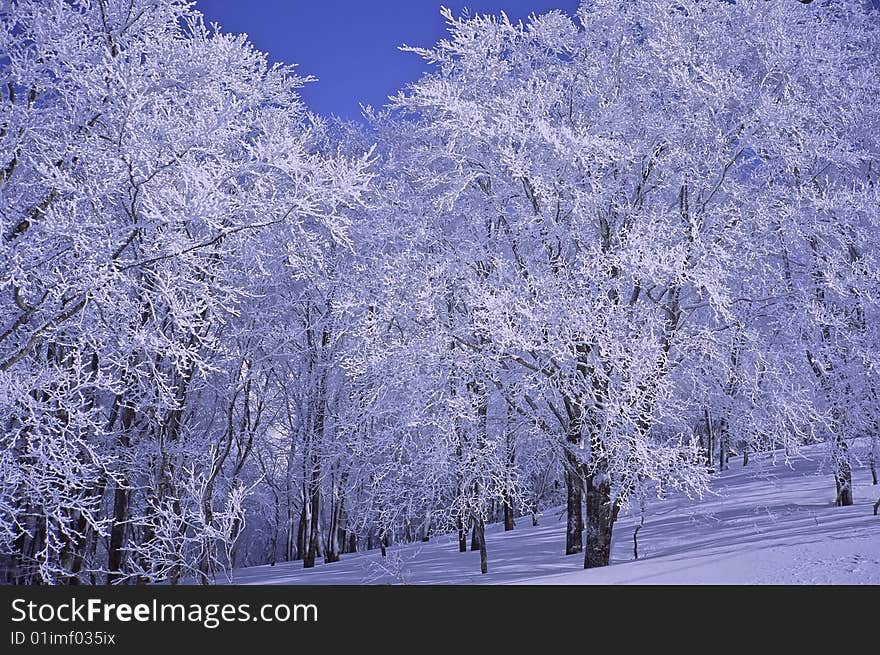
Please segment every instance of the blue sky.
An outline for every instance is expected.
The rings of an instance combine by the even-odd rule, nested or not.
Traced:
[[[387,98],[408,82],[415,80],[425,68],[424,62],[414,54],[400,52],[396,47],[402,44],[429,46],[445,35],[445,23],[439,12],[442,4],[459,13],[465,6],[475,13],[497,13],[503,9],[511,19],[524,19],[530,14],[559,9],[574,13],[579,0],[225,0],[197,0],[197,7],[205,16],[207,22],[218,22],[225,31],[248,34],[257,48],[269,53],[272,61],[299,64],[299,73],[313,75],[321,80],[307,86],[302,95],[311,110],[357,120],[360,115],[359,103],[382,106]]]

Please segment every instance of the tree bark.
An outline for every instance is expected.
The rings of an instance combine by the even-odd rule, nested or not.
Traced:
[[[510,504],[509,500],[506,499],[504,503],[503,509],[504,515],[504,530],[505,532],[514,530],[515,526],[515,517],[513,509]]]
[[[878,441],[876,434],[872,438],[871,450],[869,454],[868,461],[872,479],[872,485],[878,485],[878,477],[876,465],[877,440]]]
[[[318,474],[315,473],[311,482],[309,491],[310,515],[309,533],[307,550],[303,559],[303,568],[311,568],[315,566],[315,561],[320,548],[320,527],[319,523],[320,511],[320,491],[317,481]]]
[[[566,450],[565,455],[565,477],[567,505],[566,510],[566,547],[565,554],[569,555],[583,552],[583,532],[584,528],[582,502],[583,498],[583,483],[581,475],[581,465],[573,454]],[[533,513],[533,523],[536,524],[535,517]]]
[[[300,560],[304,559],[308,548],[308,528],[310,524],[310,508],[309,495],[306,482],[304,480],[302,486],[301,498],[302,506],[301,504],[297,530],[295,559]]]
[[[380,537],[379,539],[381,554],[383,558],[387,556],[387,550],[390,546],[390,535],[383,526],[380,530]]]
[[[851,506],[853,502],[851,465],[849,459],[847,442],[838,434],[833,435],[833,457],[835,465],[835,480],[837,491],[836,506]]]
[[[421,540],[423,542],[429,542],[431,535],[431,516],[430,512],[426,512],[424,521],[422,525]]]
[[[730,445],[730,436],[726,420],[722,419],[719,422],[719,434],[718,438],[719,456],[719,471],[726,471],[729,467]]]
[[[480,524],[483,523],[475,518],[472,521],[472,527],[471,542],[470,551],[476,551],[481,550],[482,545],[481,547]]]
[[[129,490],[123,487],[116,487],[114,494],[114,517],[108,549],[108,564],[107,585],[112,584],[120,577],[124,558],[124,549],[130,494]]]
[[[516,442],[515,435],[511,428],[512,409],[508,406],[507,413],[506,446],[505,471],[506,477],[502,500],[503,510],[504,532],[511,531],[515,528],[515,517],[513,505],[513,475],[516,459]]]
[[[708,408],[704,408],[704,417],[706,437],[706,461],[707,469],[710,473],[713,472],[714,438],[714,430]]]
[[[280,524],[280,500],[276,492],[274,496],[274,500],[273,523],[270,544],[270,565],[273,566],[277,563],[278,540],[278,536]]]
[[[328,528],[328,538],[325,550],[325,563],[332,563],[340,560],[340,544],[344,542],[344,535],[339,535],[342,530],[341,524],[342,506],[344,501],[341,490],[334,479],[331,497],[330,522]]]
[[[605,466],[600,466],[594,473],[586,478],[586,506],[587,510],[586,541],[584,565],[584,569],[607,566],[610,561],[613,525],[617,517],[619,506],[616,501],[612,503],[611,492],[611,483]]]
[[[485,536],[485,529],[484,520],[478,516],[474,518],[475,533],[479,542],[480,562],[480,566],[481,574],[488,574],[488,565],[487,548]]]

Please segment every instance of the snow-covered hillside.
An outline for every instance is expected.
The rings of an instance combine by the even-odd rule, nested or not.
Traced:
[[[712,494],[700,500],[677,496],[647,504],[644,527],[639,531],[639,560],[633,561],[633,530],[639,517],[631,515],[622,516],[614,532],[612,566],[583,571],[581,555],[564,556],[564,510],[545,511],[538,527],[532,527],[527,516],[519,520],[515,531],[504,533],[497,524],[486,529],[490,573],[479,575],[479,555],[475,552],[459,553],[453,535],[441,536],[427,543],[392,548],[384,560],[378,550],[346,556],[339,562],[303,571],[301,561],[237,570],[235,584],[722,584],[880,584],[880,517],[873,515],[871,506],[880,490],[872,486],[867,468],[854,468],[855,505],[842,508],[834,506],[834,483],[821,449],[806,449],[806,457],[784,464],[782,456],[758,458],[744,468],[738,461],[712,482]]]

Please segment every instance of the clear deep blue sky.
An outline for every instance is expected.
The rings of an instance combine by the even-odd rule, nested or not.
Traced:
[[[417,79],[426,66],[416,54],[399,52],[398,45],[430,46],[445,35],[445,22],[439,12],[441,5],[449,6],[456,14],[466,7],[473,13],[497,13],[503,10],[512,20],[525,19],[529,14],[561,9],[573,15],[579,0],[197,0],[197,7],[204,15],[207,22],[218,22],[225,31],[248,34],[257,48],[268,53],[272,62],[298,63],[298,72],[320,78],[303,89],[302,95],[311,110],[352,119],[360,118],[360,102],[378,107],[406,83]]]

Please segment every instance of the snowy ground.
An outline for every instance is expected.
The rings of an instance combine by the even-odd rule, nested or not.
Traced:
[[[880,493],[880,487],[872,487],[866,467],[853,468],[855,504],[847,508],[833,507],[835,484],[820,449],[806,450],[807,459],[794,460],[790,466],[766,456],[743,468],[738,461],[712,481],[712,494],[696,501],[680,496],[648,503],[644,527],[639,531],[639,560],[634,562],[632,536],[637,517],[623,515],[615,527],[611,567],[583,571],[581,555],[564,556],[564,523],[559,510],[545,512],[536,528],[528,517],[521,518],[513,532],[503,533],[496,524],[486,529],[490,573],[480,576],[478,552],[459,553],[453,536],[441,536],[428,543],[391,548],[384,561],[378,550],[346,556],[339,562],[303,571],[301,561],[236,570],[235,584],[714,584],[880,584],[880,516],[873,516],[871,506]]]

